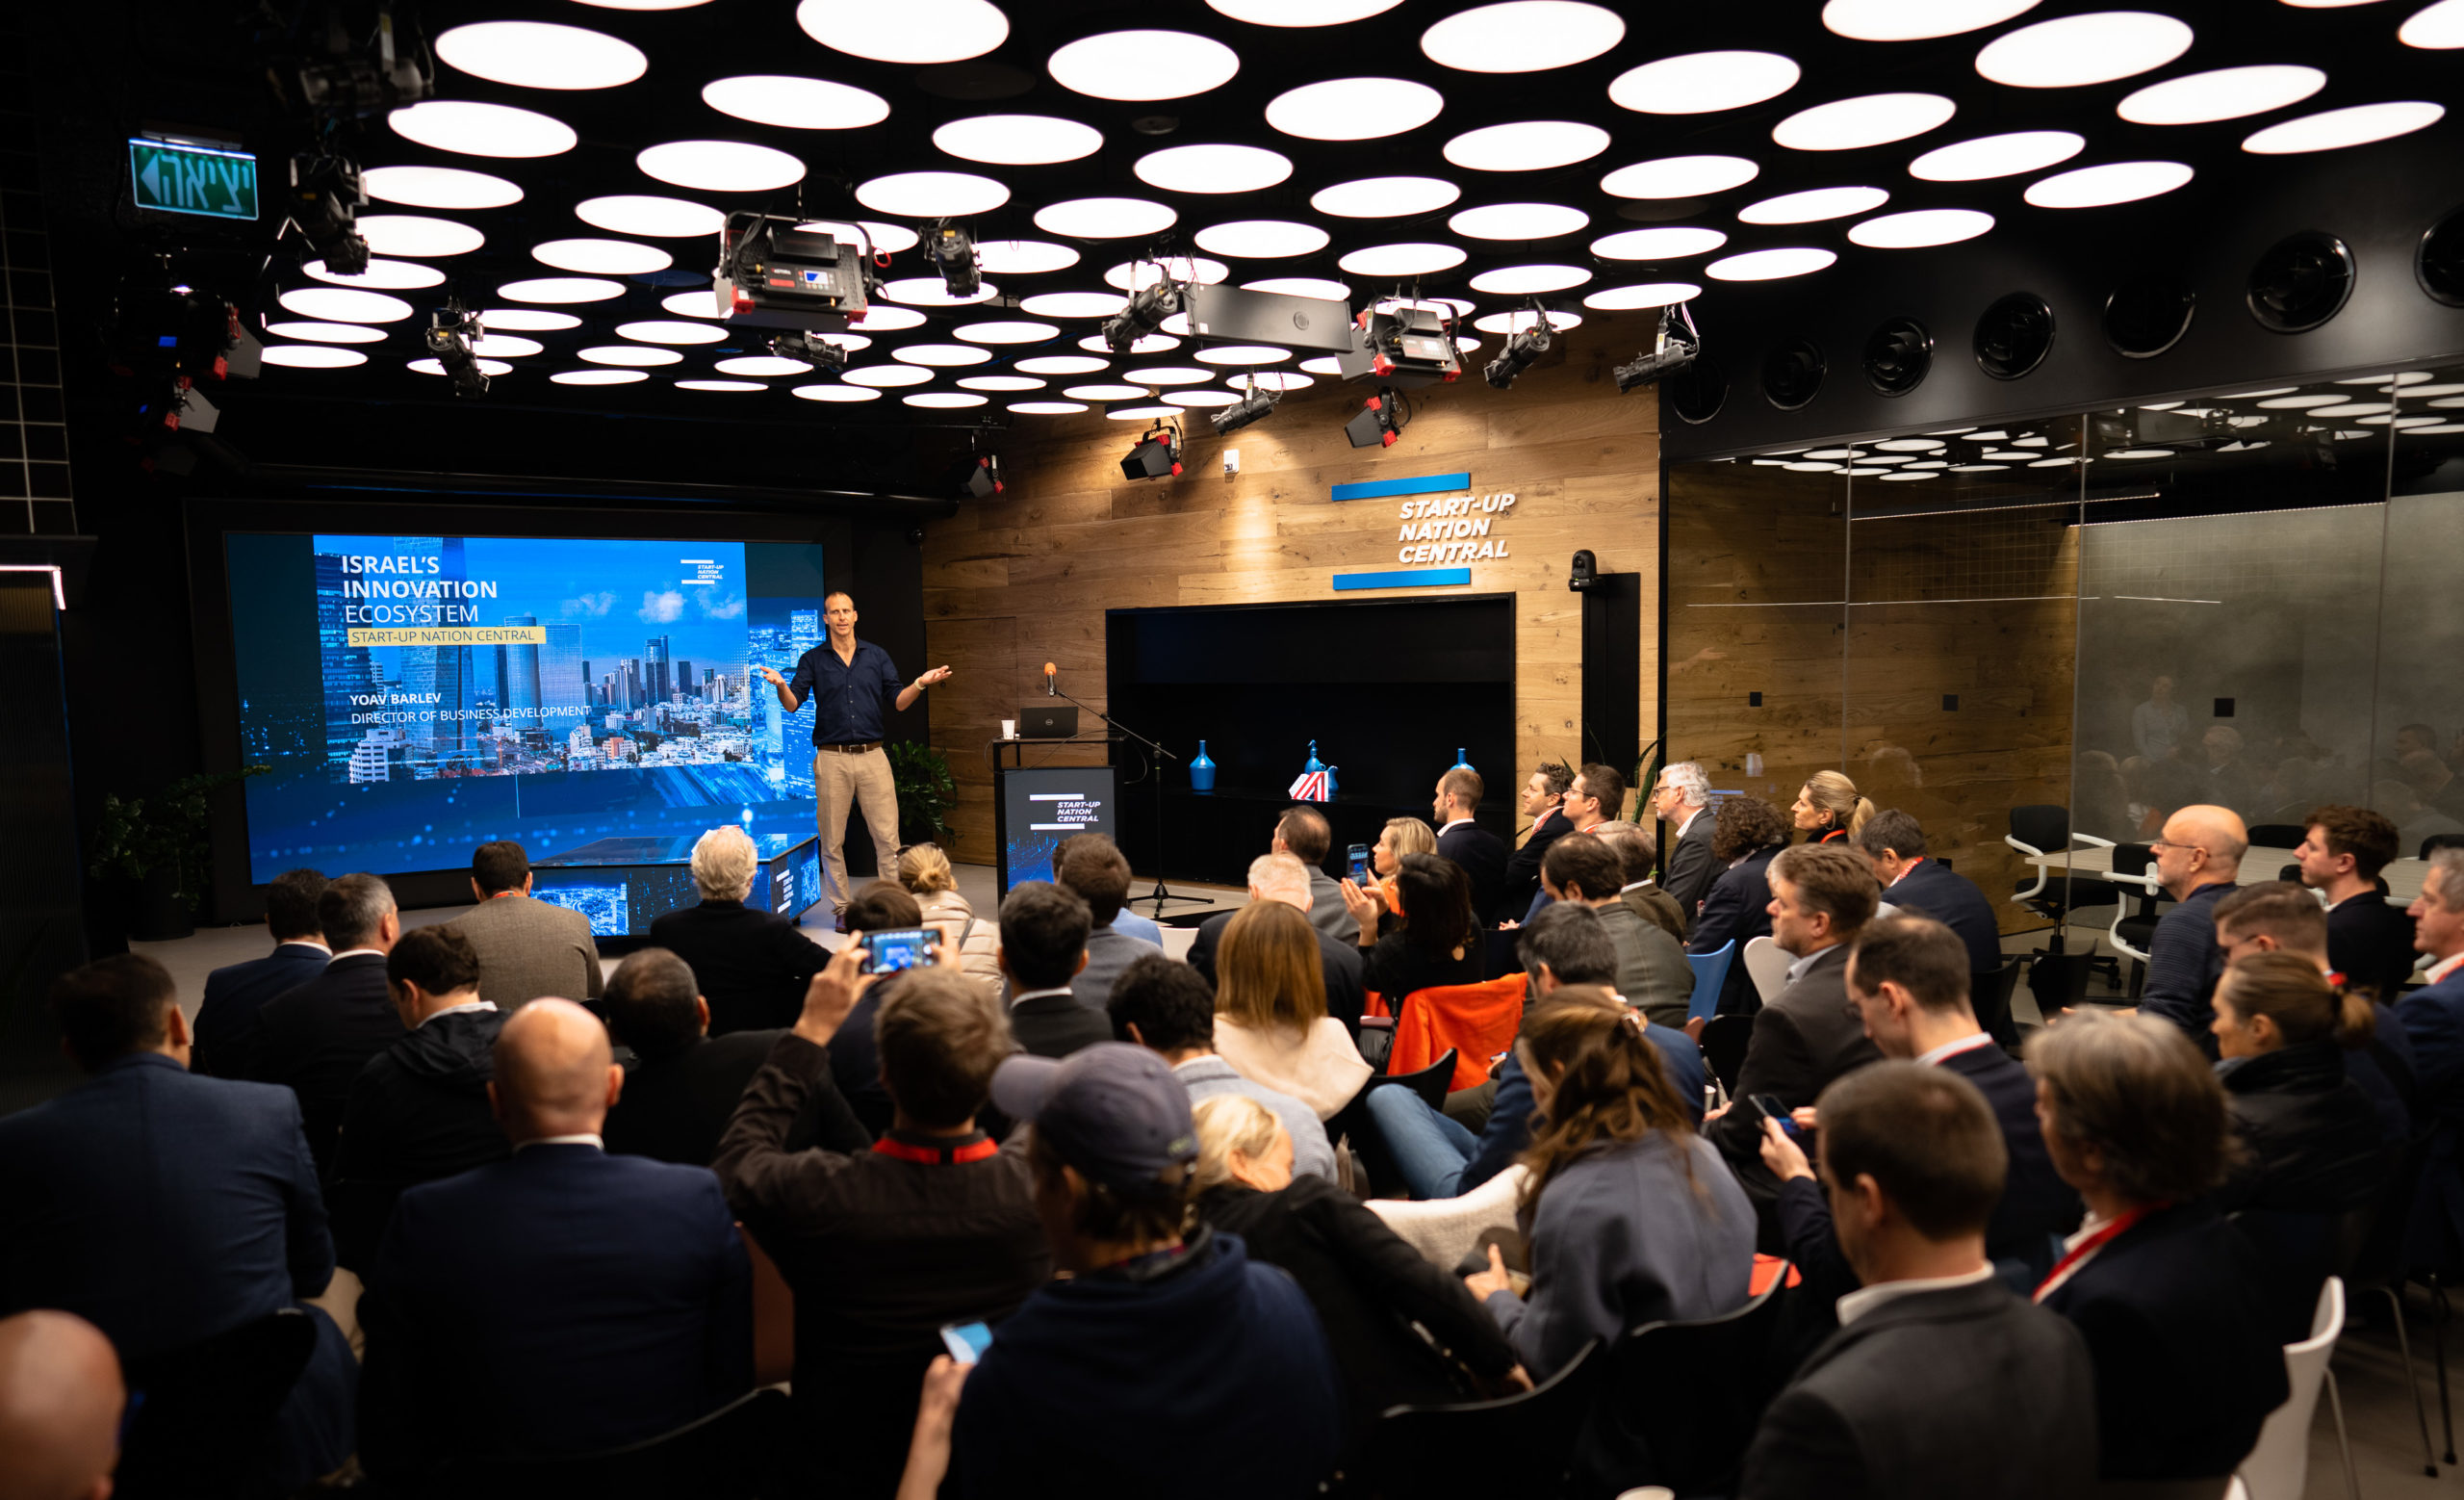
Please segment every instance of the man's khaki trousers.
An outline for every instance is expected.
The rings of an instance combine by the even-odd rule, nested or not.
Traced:
[[[825,868],[825,882],[834,911],[844,911],[853,893],[844,860],[844,842],[850,809],[860,804],[876,848],[879,878],[895,879],[899,822],[893,778],[886,752],[879,747],[854,755],[817,748],[813,765],[818,828]]]

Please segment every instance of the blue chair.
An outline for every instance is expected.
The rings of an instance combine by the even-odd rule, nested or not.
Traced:
[[[1735,956],[1738,943],[1732,939],[1719,949],[1707,954],[1689,955],[1689,962],[1696,979],[1689,1003],[1688,1021],[1706,1021],[1716,1013],[1726,975]]]

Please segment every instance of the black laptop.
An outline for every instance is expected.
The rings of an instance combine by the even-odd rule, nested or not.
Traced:
[[[1078,735],[1078,708],[1072,705],[1042,706],[1031,704],[1021,708],[1017,717],[1018,736],[1022,738],[1065,739],[1074,737]]]

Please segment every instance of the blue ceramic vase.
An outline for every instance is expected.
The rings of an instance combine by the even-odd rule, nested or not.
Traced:
[[[1201,739],[1198,754],[1189,764],[1192,790],[1201,793],[1211,793],[1215,787],[1217,764],[1207,754],[1206,741]]]
[[[1475,770],[1468,761],[1465,748],[1458,748],[1458,758],[1451,769]]]

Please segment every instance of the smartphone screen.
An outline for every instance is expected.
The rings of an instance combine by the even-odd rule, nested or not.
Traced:
[[[1367,844],[1355,843],[1348,847],[1348,858],[1349,878],[1357,885],[1368,881],[1370,870],[1370,853]]]
[[[1778,1095],[1766,1092],[1749,1096],[1750,1101],[1764,1118],[1779,1123],[1786,1133],[1793,1137],[1799,1133],[1788,1109]]]
[[[963,1365],[977,1363],[991,1341],[992,1335],[988,1324],[980,1322],[945,1325],[939,1331],[946,1349],[953,1358]]]
[[[932,928],[889,929],[863,935],[864,953],[860,971],[871,973],[890,973],[916,968],[929,968],[935,965],[934,948],[938,936]]]

